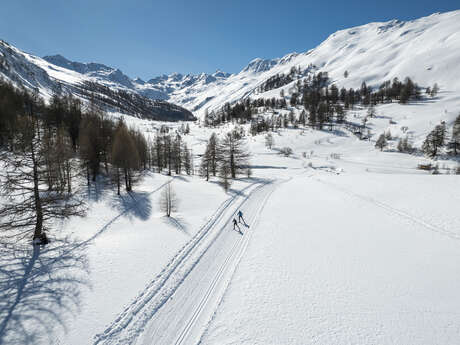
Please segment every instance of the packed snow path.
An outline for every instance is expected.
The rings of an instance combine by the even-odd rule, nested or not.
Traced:
[[[238,192],[219,207],[214,216],[183,249],[154,281],[120,315],[106,330],[103,334],[97,336],[95,344],[190,344],[198,341],[212,317],[256,227],[259,215],[275,186],[274,182],[261,180]],[[247,226],[240,224],[241,232],[234,231],[232,221],[238,210],[242,210]]]

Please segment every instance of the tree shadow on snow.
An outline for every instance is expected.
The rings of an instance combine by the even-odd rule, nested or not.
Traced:
[[[88,201],[93,202],[98,202],[106,197],[109,193],[113,193],[113,187],[111,187],[107,180],[104,176],[98,176],[95,182],[91,182],[90,185],[87,185],[86,188],[82,188],[84,198]]]
[[[280,166],[264,165],[253,165],[252,164],[251,169],[255,170],[256,169],[279,169],[283,170],[288,168],[284,166]]]
[[[189,230],[188,229],[188,225],[186,221],[182,218],[179,216],[174,216],[176,217],[171,216],[169,217],[163,217],[163,221],[167,224],[172,226],[176,228],[188,236],[190,236]]]
[[[180,175],[175,175],[174,178],[175,179],[186,182],[190,182],[188,178],[184,176]]]
[[[86,255],[86,245],[65,240],[56,240],[44,247],[27,245],[9,245],[1,244],[0,269],[0,344],[21,345],[32,345],[40,343],[46,343],[50,344],[55,342],[57,332],[67,331],[66,321],[73,317],[79,311],[81,290],[89,287],[88,276],[89,272]]]
[[[112,207],[116,208],[120,213],[129,218],[133,217],[145,221],[149,219],[152,213],[152,203],[150,197],[150,193],[146,192],[135,192],[134,191],[120,196],[116,195],[112,196],[111,203]]]

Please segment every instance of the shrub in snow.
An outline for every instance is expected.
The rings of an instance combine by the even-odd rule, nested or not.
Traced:
[[[404,138],[399,140],[397,147],[398,151],[402,152],[406,152],[410,153],[413,150],[411,145],[409,142],[407,137]]]
[[[272,133],[268,133],[265,137],[265,143],[266,147],[268,147],[269,149],[273,149],[272,148],[274,144],[274,139]]]
[[[282,154],[287,157],[291,155],[293,152],[293,150],[289,147],[284,147],[280,149],[280,154]]]

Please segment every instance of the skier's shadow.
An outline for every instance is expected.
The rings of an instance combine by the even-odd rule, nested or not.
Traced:
[[[240,220],[239,223],[243,225],[247,228],[251,228],[250,227],[243,218],[241,222]]]

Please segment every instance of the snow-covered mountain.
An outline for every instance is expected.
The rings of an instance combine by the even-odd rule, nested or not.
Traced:
[[[140,78],[132,79],[126,75],[119,69],[113,68],[100,63],[84,63],[71,61],[59,54],[57,55],[43,57],[44,60],[55,65],[81,74],[105,86],[119,88],[125,88],[149,98],[156,100],[166,100],[170,99],[172,95],[182,90],[193,87],[194,93],[198,93],[203,89],[205,85],[212,84],[228,78],[230,74],[219,70],[212,74],[202,73],[196,75],[190,74],[185,75],[178,73],[174,73],[170,75],[163,75],[152,78],[146,82]],[[185,101],[180,98],[180,102]]]
[[[78,72],[79,73],[94,77],[103,80],[107,80],[112,82],[116,84],[120,84],[130,88],[134,87],[129,77],[122,73],[122,71],[118,69],[114,69],[105,65],[96,63],[85,63],[73,62],[68,60],[61,55],[55,55],[53,56],[45,56],[43,59],[55,65]]]
[[[330,78],[340,87],[359,87],[363,81],[372,86],[378,86],[384,81],[396,77],[402,79],[408,75],[421,86],[428,86],[438,83],[442,90],[460,90],[460,80],[458,72],[458,63],[460,59],[460,10],[440,14],[436,13],[430,16],[407,22],[396,20],[372,23],[336,32],[317,47],[302,53],[290,53],[281,58],[269,59],[254,59],[238,73],[231,74],[220,71],[210,74],[202,73],[197,75],[176,73],[158,76],[145,81],[139,78],[132,79],[118,69],[98,63],[84,63],[71,61],[60,55],[48,56],[41,58],[22,52],[4,42],[0,42],[0,72],[5,76],[30,88],[38,88],[41,93],[48,96],[56,91],[56,81],[71,88],[84,82],[93,82],[115,90],[122,90],[154,100],[164,100],[182,106],[202,117],[206,109],[210,111],[220,108],[225,102],[234,102],[247,97],[273,97],[279,95],[280,88],[263,93],[258,93],[258,86],[274,75],[283,73],[287,75],[293,67],[300,70],[299,79],[305,78],[310,72],[328,72]],[[282,87],[288,92],[292,85]],[[349,77],[343,76],[346,70]]]
[[[121,113],[138,117],[142,117],[159,120],[191,120],[195,118],[190,111],[165,101],[160,97],[146,97],[134,88],[133,81],[119,70],[100,64],[92,63],[86,64],[70,61],[59,55],[48,57],[43,59],[24,52],[0,39],[0,78],[27,89],[38,92],[46,101],[55,93],[70,93],[86,101],[93,98],[109,111]]]
[[[421,86],[433,85],[436,81],[443,90],[460,90],[460,74],[458,68],[460,57],[460,10],[446,13],[437,13],[430,16],[407,22],[396,20],[372,23],[336,32],[316,48],[302,53],[292,53],[278,59],[267,60],[259,59],[253,60],[239,73],[208,83],[197,83],[173,91],[168,95],[171,101],[202,114],[206,108],[210,110],[218,108],[225,102],[233,102],[245,97],[270,97],[279,95],[280,89],[264,94],[255,95],[257,86],[272,76],[281,73],[288,74],[292,67],[300,68],[303,72],[311,65],[317,66],[317,71],[327,71],[331,79],[340,87],[359,87],[363,81],[372,86],[378,86],[384,81],[397,77],[401,80],[408,75]],[[344,71],[348,71],[348,78],[344,77]]]

